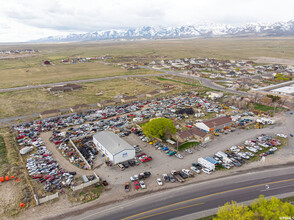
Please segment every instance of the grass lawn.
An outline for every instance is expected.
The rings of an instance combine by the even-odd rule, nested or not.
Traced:
[[[269,111],[274,111],[275,109],[275,107],[263,105],[261,104],[255,104],[254,107],[255,110],[260,111],[268,112]],[[276,112],[278,111],[285,110],[285,108],[280,107],[276,107]]]
[[[0,136],[0,172],[2,169],[3,164],[4,164],[8,163],[7,156],[7,152],[4,140],[2,136]]]
[[[180,146],[179,147],[179,151],[184,151],[182,150],[188,149],[194,146],[197,146],[201,143],[197,142],[187,142],[185,143]]]

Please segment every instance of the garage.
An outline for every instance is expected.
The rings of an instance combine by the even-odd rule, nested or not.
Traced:
[[[110,131],[103,131],[96,133],[93,137],[93,141],[97,149],[105,155],[112,163],[112,164],[116,164],[127,161],[133,159],[135,159],[135,149],[131,145],[114,133]]]

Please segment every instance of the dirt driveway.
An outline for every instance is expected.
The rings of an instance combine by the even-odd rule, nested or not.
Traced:
[[[93,171],[87,170],[83,170],[74,165],[67,160],[57,149],[54,143],[50,142],[49,140],[50,136],[51,138],[52,132],[45,132],[40,134],[40,137],[43,141],[48,150],[50,150],[52,153],[53,158],[58,162],[61,168],[65,169],[70,172],[74,171],[76,172],[78,176],[85,175],[93,175]]]

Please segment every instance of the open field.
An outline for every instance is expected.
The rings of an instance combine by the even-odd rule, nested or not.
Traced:
[[[102,56],[107,54],[114,57],[108,62],[121,62],[146,61],[174,58],[193,57],[205,57],[221,59],[257,59],[260,57],[271,57],[271,60],[278,58],[281,59],[294,60],[294,47],[293,38],[229,38],[170,40],[137,41],[127,42],[112,42],[106,41],[100,42],[72,43],[38,44],[0,45],[0,49],[14,49],[27,48],[38,49],[40,52],[30,56],[5,59],[0,59],[0,75],[1,79],[0,88],[4,88],[24,85],[66,81],[67,80],[85,79],[98,77],[119,75],[151,73],[156,71],[137,70],[133,71],[122,70],[117,66],[109,66],[96,62],[73,64],[63,64],[59,61],[64,58],[76,57]],[[42,66],[42,60],[49,60],[55,64],[54,66]]]
[[[14,116],[25,115],[45,111],[45,110],[69,108],[77,104],[94,104],[102,100],[115,99],[114,96],[121,94],[138,95],[154,90],[155,88],[144,85],[133,80],[119,79],[114,80],[102,81],[96,82],[83,84],[83,89],[75,91],[62,93],[58,95],[54,95],[46,91],[39,89],[1,93],[0,96],[0,118]],[[97,97],[96,93],[100,93],[101,91],[103,95]]]
[[[105,65],[101,63],[96,62],[94,63],[64,64],[62,65],[36,66],[29,68],[20,68],[0,69],[0,73],[1,79],[0,88],[19,87],[17,86],[35,85],[49,83],[61,82],[75,80],[81,80],[86,79],[108,77],[126,75],[150,74],[157,73],[156,71],[144,69],[128,70],[122,69],[119,67],[112,65]]]
[[[66,109],[78,104],[95,104],[103,100],[114,100],[120,98],[114,98],[118,95],[124,95],[131,96],[135,95],[140,97],[137,99],[146,99],[145,94],[156,89],[165,88],[161,86],[154,87],[154,84],[145,84],[141,82],[139,77],[137,78],[132,78],[109,80],[87,83],[83,83],[83,89],[69,92],[65,92],[57,94],[52,94],[46,90],[40,89],[34,89],[19,91],[0,93],[0,118],[3,118],[15,116],[29,115],[35,113],[39,113],[47,110],[56,109]],[[177,88],[168,93],[176,94],[193,89],[196,91],[203,92],[210,91],[210,89],[200,85],[199,81],[193,79],[193,84],[185,83],[186,78],[179,77],[163,78],[167,80],[158,80],[157,77],[147,77],[148,79],[157,81],[163,84],[166,83],[181,86],[181,89]],[[160,94],[160,96],[167,96],[167,94]],[[99,93],[104,93],[101,95],[95,95]]]

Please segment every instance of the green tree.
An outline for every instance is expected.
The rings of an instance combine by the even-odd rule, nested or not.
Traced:
[[[278,199],[274,197],[273,197],[269,200],[265,199],[263,195],[260,195],[260,197],[254,201],[252,205],[250,207],[253,212],[254,212],[256,219],[261,219],[268,220],[275,219],[279,219],[279,217],[290,217],[294,216],[294,207],[290,204],[286,202],[283,202]]]
[[[152,119],[142,127],[143,129],[143,133],[148,137],[152,137],[150,138],[156,137],[162,139],[164,139],[169,136],[175,133],[176,133],[176,129],[172,120],[165,118],[155,118],[157,119]]]
[[[294,217],[294,206],[286,202],[283,202],[273,196],[270,200],[265,199],[263,195],[260,195],[258,199],[255,199],[251,206],[248,207],[243,205],[238,205],[234,200],[231,204],[227,203],[222,207],[218,210],[217,217],[213,220],[244,220],[253,220],[257,219],[264,220],[271,220],[280,219],[280,217]]]
[[[222,207],[218,210],[216,218],[213,218],[213,220],[241,220],[239,219],[249,220],[254,219],[254,214],[248,207],[243,205],[239,205],[234,201],[233,200],[231,204],[228,202]]]

